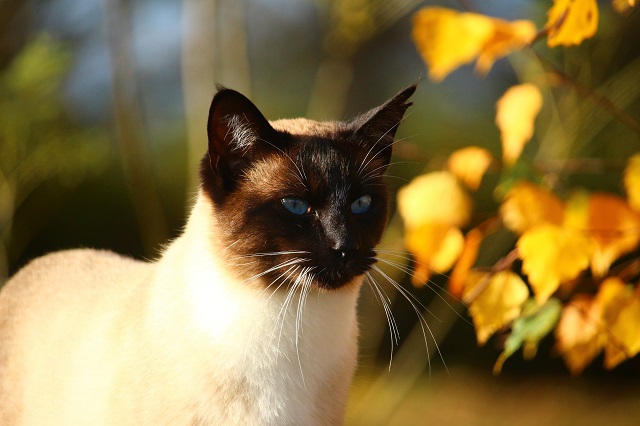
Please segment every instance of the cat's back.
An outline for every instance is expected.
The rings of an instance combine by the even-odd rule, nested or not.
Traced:
[[[131,292],[140,291],[141,284],[153,273],[153,265],[125,257],[109,251],[89,249],[75,249],[55,252],[33,260],[13,276],[0,291],[0,344],[7,345],[13,337],[20,337],[19,329],[23,329],[22,334],[26,333],[31,326],[38,327],[46,326],[53,327],[62,322],[72,322],[75,316],[83,318],[85,322],[92,317],[110,314],[102,311],[124,306],[116,302],[128,297]]]
[[[153,273],[153,265],[121,256],[109,251],[78,249],[52,253],[32,261],[12,277],[0,291],[0,424],[13,424],[20,409],[23,389],[27,389],[30,383],[34,389],[52,389],[56,383],[69,383],[72,377],[61,381],[51,369],[51,365],[62,371],[64,362],[81,363],[104,352],[103,343],[108,333],[113,333],[125,312],[131,311],[130,302],[139,293],[144,291],[144,284]],[[102,381],[96,379],[90,388],[86,386],[85,391],[95,391]]]
[[[126,287],[141,280],[151,272],[151,264],[128,258],[106,250],[84,249],[75,249],[51,253],[32,261],[14,275],[0,291],[0,319],[7,310],[18,305],[29,304],[32,309],[42,304],[42,307],[55,305],[60,302],[67,305],[88,303],[87,296],[93,295],[97,298],[103,298],[106,294],[126,291]]]

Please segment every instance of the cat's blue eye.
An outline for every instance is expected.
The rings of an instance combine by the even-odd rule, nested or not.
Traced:
[[[308,202],[300,198],[288,197],[281,200],[282,205],[290,212],[296,215],[301,215],[306,214],[310,212],[310,207]]]
[[[362,196],[356,200],[351,204],[351,211],[355,214],[362,214],[366,213],[370,209],[372,201],[372,196],[367,194]]]

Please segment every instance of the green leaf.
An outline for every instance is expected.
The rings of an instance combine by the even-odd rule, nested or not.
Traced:
[[[533,298],[527,301],[524,306],[520,317],[513,322],[511,333],[505,342],[504,348],[494,366],[494,374],[499,374],[505,361],[519,349],[523,347],[525,359],[530,359],[534,357],[537,351],[539,341],[552,331],[556,324],[559,320],[562,306],[558,299],[551,298],[541,305],[538,305]]]

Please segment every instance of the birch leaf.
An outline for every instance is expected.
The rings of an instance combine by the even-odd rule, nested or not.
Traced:
[[[448,169],[462,182],[470,189],[475,190],[479,187],[481,181],[484,174],[491,163],[492,159],[492,155],[486,149],[474,146],[470,146],[458,150],[454,152],[449,156],[448,163]]]
[[[608,193],[595,193],[589,194],[583,191],[578,191],[571,196],[566,206],[564,226],[582,232],[590,238],[593,249],[590,262],[592,273],[597,277],[602,277],[608,272],[611,264],[621,256],[635,249],[640,242],[640,214],[631,209],[624,199]]]
[[[561,355],[567,366],[573,375],[579,375],[603,349],[604,341],[601,335],[602,323],[602,313],[601,304],[595,302],[593,296],[583,295],[577,295],[563,308],[560,320],[555,330],[556,342],[556,348]]]
[[[626,359],[635,356],[640,350],[640,327],[637,326],[640,324],[640,298],[637,294],[632,297],[630,302],[621,308],[614,323],[609,328],[611,335],[611,341],[607,347],[605,354],[605,367],[611,369]]]
[[[600,307],[603,327],[606,331],[603,336],[605,341],[605,368],[613,368],[628,357],[627,350],[624,343],[617,334],[624,330],[613,331],[613,329],[618,322],[621,313],[626,307],[630,305],[634,297],[632,289],[628,286],[618,277],[609,277],[602,282],[595,298],[595,302]]]
[[[592,37],[597,32],[599,13],[596,0],[554,0],[554,4],[548,12],[548,18],[546,26],[548,33],[547,43],[549,47],[554,47],[560,45],[568,46],[580,44],[584,39]]]
[[[553,330],[560,316],[561,308],[561,304],[559,300],[555,299],[549,299],[542,305],[537,304],[534,300],[529,300],[524,304],[522,315],[513,322],[511,333],[505,342],[504,349],[500,355],[494,366],[494,374],[499,374],[505,361],[521,347],[523,347],[525,359],[531,359],[535,356],[540,341]]]
[[[500,214],[506,227],[517,234],[521,234],[535,226],[545,223],[549,223],[559,225],[562,223],[564,214],[564,203],[553,193],[529,182],[521,181],[512,187],[505,198],[500,208]]]
[[[526,285],[518,275],[510,271],[502,271],[490,276],[485,273],[476,272],[469,274],[465,292],[471,292],[478,285],[487,285],[470,305],[469,310],[476,328],[477,341],[480,345],[484,344],[493,333],[507,325],[520,315],[522,305],[527,300],[529,293]]]
[[[561,283],[574,279],[585,269],[589,266],[589,258],[590,252],[588,239],[580,233],[570,231],[553,224],[541,224],[525,232],[518,241],[517,245],[523,262],[522,269],[527,275],[534,292],[536,301],[540,304],[544,303],[558,288]]]
[[[467,223],[471,214],[471,202],[468,196],[457,181],[454,175],[446,171],[429,173],[416,178],[408,185],[400,189],[398,193],[398,210],[405,223],[405,247],[416,256],[417,266],[414,279],[414,284],[425,284],[433,272],[440,273],[445,272],[451,268],[459,256],[464,244],[464,238],[459,228]]]
[[[412,280],[413,284],[417,286],[424,285],[429,279],[433,273],[443,273],[449,270],[453,265],[459,256],[463,248],[464,242],[464,237],[459,229],[451,225],[439,223],[427,223],[416,228],[408,229],[405,236],[405,247],[415,256],[416,266]]]
[[[529,21],[521,21],[509,22],[479,14],[459,12],[451,9],[436,7],[425,7],[416,13],[413,18],[413,38],[419,51],[429,68],[429,77],[435,81],[441,81],[450,73],[460,66],[469,63],[478,58],[477,70],[482,73],[488,72],[495,60],[527,45],[532,41],[537,32],[534,24]]]
[[[400,189],[398,193],[398,210],[405,223],[405,227],[409,229],[417,228],[425,224],[436,223],[459,227],[464,226],[469,220],[471,213],[471,201],[469,197],[457,181],[454,175],[447,171],[427,173],[416,178],[408,185]]]
[[[503,154],[503,161],[506,165],[511,166],[517,161],[525,145],[531,138],[534,132],[534,121],[542,106],[542,96],[539,89],[534,85],[530,83],[525,83],[509,88],[497,103],[496,125],[500,128]]]

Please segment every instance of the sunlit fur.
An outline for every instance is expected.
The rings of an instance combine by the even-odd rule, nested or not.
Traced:
[[[57,252],[35,260],[10,280],[0,294],[0,425],[338,425],[343,421],[346,398],[357,359],[356,303],[360,286],[372,267],[387,213],[386,194],[380,176],[388,163],[393,136],[415,87],[409,88],[381,107],[347,123],[322,124],[304,120],[264,123],[250,101],[224,91],[231,98],[221,104],[225,113],[218,114],[215,97],[212,106],[209,153],[203,162],[202,185],[182,235],[170,243],[156,262],[140,262],[105,251],[85,249]],[[278,203],[283,196],[306,196],[317,213],[298,221]],[[379,201],[371,212],[356,218],[349,216],[349,205],[365,191]],[[211,122],[226,139],[212,141]],[[240,120],[254,114],[255,121]]]

